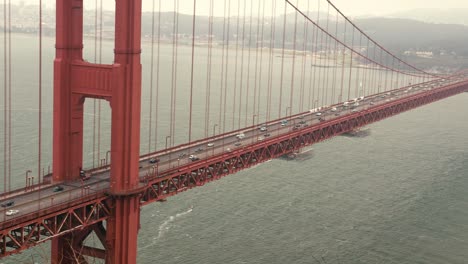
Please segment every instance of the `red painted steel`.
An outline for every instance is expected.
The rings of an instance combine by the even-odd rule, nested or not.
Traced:
[[[107,224],[106,263],[136,263],[137,238],[140,206],[138,193],[142,191],[138,178],[138,170],[140,135],[141,83],[141,0],[116,0],[116,9],[115,56],[113,65],[101,65],[84,62],[82,57],[83,41],[83,0],[56,0],[57,27],[56,38],[56,56],[54,64],[54,112],[53,177],[54,182],[78,180],[82,166],[83,140],[83,106],[85,98],[99,98],[109,100],[112,109],[111,152],[113,160],[111,167],[110,192],[114,203]],[[52,245],[52,263],[68,263],[73,257],[75,244],[69,243],[82,233],[76,232],[54,239]],[[96,254],[102,256],[98,251]]]
[[[468,82],[461,82],[403,98],[331,120],[300,130],[292,131],[288,134],[262,141],[256,144],[206,160],[202,160],[156,177],[141,179],[145,186],[143,196],[134,195],[133,203],[137,198],[141,206],[156,201],[162,201],[168,197],[212,181],[279,156],[296,151],[304,147],[330,138],[352,130],[417,107],[464,92],[468,91]],[[139,206],[134,203],[116,208],[117,203],[113,196],[108,195],[102,192],[83,197],[81,201],[76,201],[72,204],[65,204],[50,208],[22,217],[21,222],[15,221],[3,222],[0,228],[0,257],[14,254],[48,240],[80,230],[86,231],[73,233],[77,236],[83,237],[92,229],[99,238],[104,246],[108,246],[105,237],[111,232],[119,232],[115,230],[103,230],[102,221],[111,218],[117,212],[125,213],[136,210]],[[81,253],[101,258],[105,257],[106,252],[83,246]],[[81,245],[69,243],[73,245],[70,250]],[[134,227],[138,227],[138,221],[133,221]]]

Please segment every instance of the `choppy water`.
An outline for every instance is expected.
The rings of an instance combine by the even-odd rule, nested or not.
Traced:
[[[468,92],[394,117],[369,126],[371,134],[364,138],[339,137],[316,145],[299,161],[275,160],[170,198],[164,203],[156,203],[143,207],[139,237],[138,263],[199,263],[203,264],[220,263],[238,264],[245,263],[370,263],[393,263],[462,264],[468,261],[468,186]],[[22,254],[3,259],[0,263],[47,263],[48,250],[46,245],[26,251]],[[90,239],[89,244],[98,244],[97,240]]]
[[[149,206],[143,209],[142,228],[139,239],[139,263],[152,263],[156,260],[162,263],[406,263],[468,263],[468,165],[467,106],[468,94],[464,94],[398,116],[370,126],[372,134],[365,138],[340,137],[314,146],[313,157],[299,162],[275,160],[169,199],[168,202]]]

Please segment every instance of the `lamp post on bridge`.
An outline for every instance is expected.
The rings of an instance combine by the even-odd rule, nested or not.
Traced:
[[[169,135],[170,136],[166,136],[165,147],[166,150],[168,147],[168,139],[172,137]]]
[[[213,129],[213,137],[214,137],[216,133],[215,134],[215,130],[218,125],[219,124],[214,124]]]
[[[289,117],[291,114],[291,106],[287,106],[286,109],[285,113],[285,117],[288,117],[288,109],[290,114]]]
[[[110,151],[109,149],[106,153],[106,157],[105,162],[107,166],[109,163],[109,157]]]
[[[27,191],[28,183],[28,177],[29,173],[33,173],[32,172],[31,170],[27,170],[25,174],[25,185],[26,183],[25,191]]]
[[[252,120],[252,127],[254,130],[253,134],[254,136],[252,142],[253,143],[255,143],[255,139],[257,138],[257,134],[256,133],[257,129],[255,127],[255,119],[257,116],[257,114],[254,114]]]

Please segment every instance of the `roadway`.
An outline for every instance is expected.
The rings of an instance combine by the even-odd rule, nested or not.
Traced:
[[[142,181],[149,175],[155,174],[162,177],[182,166],[192,163],[201,162],[211,157],[215,156],[254,144],[266,139],[286,134],[293,131],[316,125],[324,121],[361,111],[405,97],[463,81],[467,79],[468,73],[434,80],[426,83],[413,85],[361,98],[357,98],[334,105],[323,107],[254,126],[206,139],[145,155],[140,160],[140,167],[139,176]],[[64,204],[87,195],[104,191],[109,188],[109,179],[110,175],[109,166],[105,166],[101,169],[91,171],[90,180],[61,183],[63,190],[59,191],[53,191],[58,184],[43,185],[41,189],[21,192],[14,196],[1,200],[1,205],[7,201],[14,201],[14,205],[1,208],[0,221],[15,219],[48,207]],[[19,211],[15,214],[7,217],[6,212],[11,209]],[[198,160],[193,161],[189,159],[190,155],[196,155]],[[149,161],[156,157],[159,161],[153,164]],[[238,139],[237,134],[244,134],[244,138]]]

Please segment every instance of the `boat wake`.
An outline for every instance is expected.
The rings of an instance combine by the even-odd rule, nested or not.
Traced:
[[[158,235],[155,237],[153,237],[153,242],[147,245],[140,247],[139,250],[142,250],[151,247],[156,244],[156,240],[158,240],[163,237],[165,233],[169,231],[171,227],[173,222],[177,220],[177,219],[186,215],[192,212],[193,210],[193,206],[189,206],[191,207],[186,211],[177,214],[173,216],[171,216],[160,225],[158,229]]]

